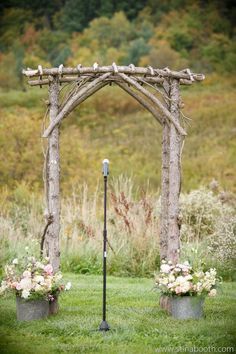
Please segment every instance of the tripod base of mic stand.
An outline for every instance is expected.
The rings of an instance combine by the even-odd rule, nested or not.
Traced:
[[[102,321],[99,328],[100,331],[106,331],[110,330],[110,328],[107,322],[106,321]]]

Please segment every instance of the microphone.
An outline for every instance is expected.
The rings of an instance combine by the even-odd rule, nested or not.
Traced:
[[[108,159],[104,159],[103,161],[103,165],[102,172],[104,177],[107,177],[109,174],[109,161]]]

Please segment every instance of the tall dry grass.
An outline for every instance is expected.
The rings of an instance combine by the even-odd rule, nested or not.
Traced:
[[[158,216],[159,210],[158,195],[149,193],[148,188],[141,190],[135,189],[131,178],[122,176],[111,181],[108,191],[108,215],[107,219],[108,237],[108,271],[113,274],[132,275],[140,275],[144,276],[151,275],[159,263],[159,220]],[[61,199],[61,224],[60,243],[62,258],[62,265],[65,270],[71,270],[84,273],[97,273],[101,271],[102,262],[103,222],[103,200],[102,185],[98,185],[95,191],[90,193],[86,184],[74,187],[70,196]],[[43,211],[43,200],[37,196],[28,192],[27,188],[24,184],[17,187],[12,197],[6,193],[0,218],[2,221],[0,225],[1,245],[1,259],[4,261],[22,252],[26,245],[35,253],[39,251],[39,245],[44,226]]]
[[[121,176],[118,178],[109,180],[108,197],[108,273],[118,275],[141,276],[151,276],[159,264],[159,227],[160,205],[159,193],[149,192],[148,186],[144,189],[135,188],[132,178]],[[217,266],[223,274],[232,274],[236,256],[235,251],[235,199],[233,195],[223,193],[222,189],[214,190],[207,188],[201,188],[181,196],[181,213],[182,217],[181,240],[181,255],[184,260],[197,261],[210,266]],[[85,184],[81,186],[74,186],[70,196],[63,197],[61,203],[61,226],[60,241],[62,269],[82,273],[102,273],[103,221],[103,187],[101,183],[94,191],[89,191],[88,186]],[[0,204],[0,256],[2,265],[10,258],[16,256],[24,251],[25,246],[28,246],[33,253],[39,253],[39,245],[45,224],[42,198],[30,192],[26,184],[20,184],[11,194],[6,190],[2,192],[2,198]]]

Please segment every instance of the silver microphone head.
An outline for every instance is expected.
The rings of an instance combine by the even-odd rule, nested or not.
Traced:
[[[104,159],[102,163],[103,163],[103,165],[102,172],[104,177],[107,177],[109,174],[109,161],[108,159]]]

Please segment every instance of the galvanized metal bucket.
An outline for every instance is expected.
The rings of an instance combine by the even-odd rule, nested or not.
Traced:
[[[171,311],[170,311],[172,316],[177,319],[198,319],[202,317],[203,317],[203,307],[204,299],[203,297],[195,296],[184,296],[180,297],[174,296],[175,297],[171,297]]]
[[[46,300],[25,300],[20,297],[16,297],[17,320],[22,321],[28,321],[40,319],[47,317],[49,314],[49,302]]]

